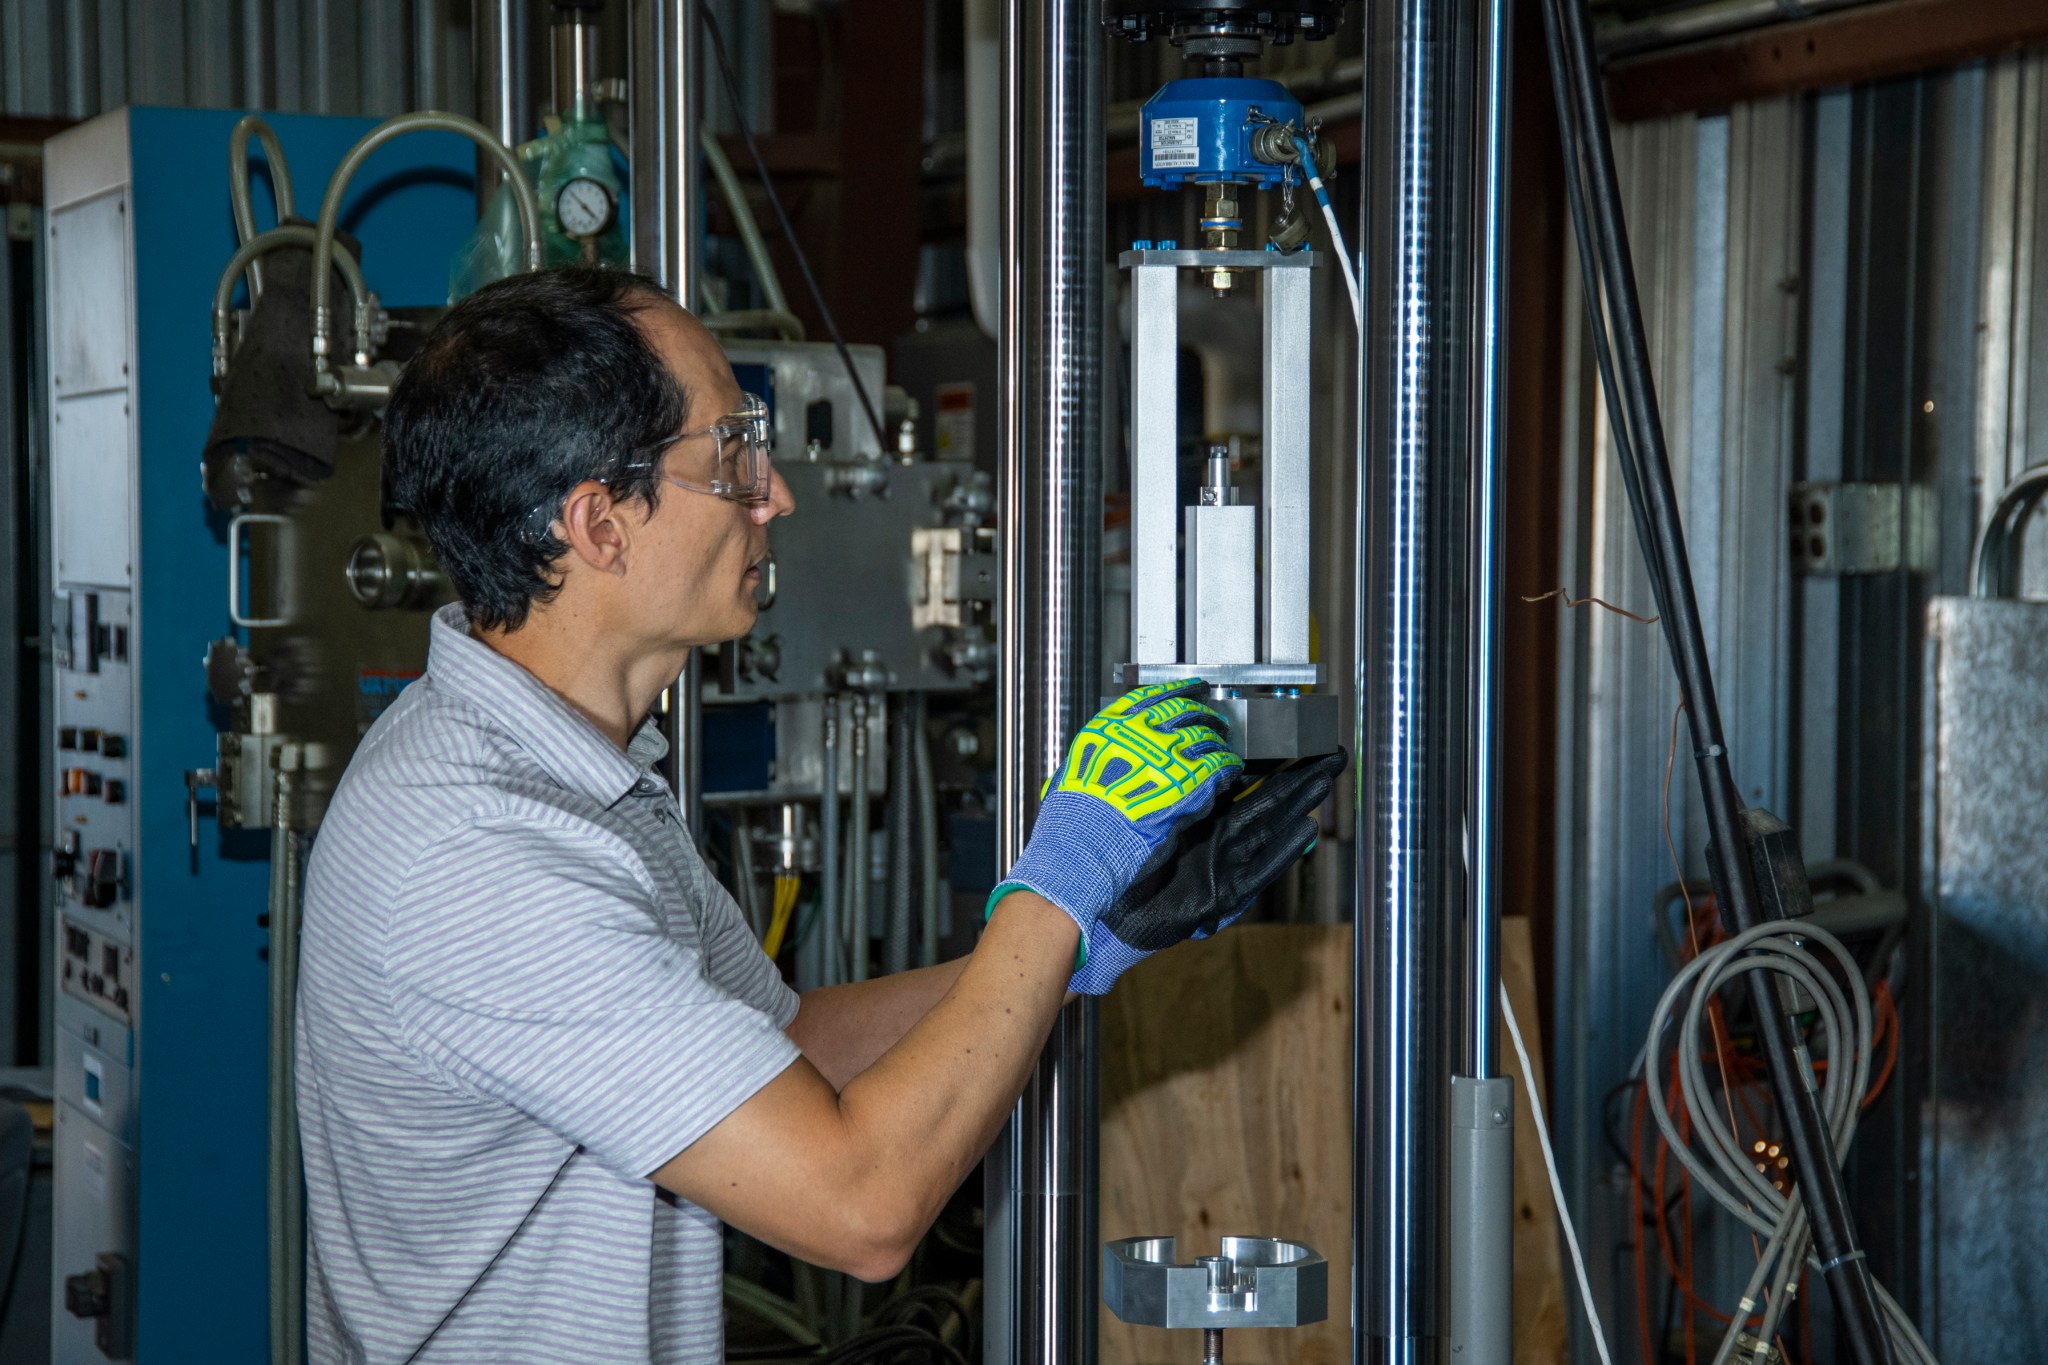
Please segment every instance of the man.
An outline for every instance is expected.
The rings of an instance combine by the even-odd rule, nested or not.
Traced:
[[[769,523],[794,507],[767,458],[764,426],[707,330],[644,281],[619,272],[575,269],[513,277],[452,308],[399,381],[386,418],[391,496],[419,517],[462,601],[436,615],[427,671],[369,731],[335,796],[311,861],[304,923],[298,1067],[309,1201],[311,1347],[316,1361],[717,1361],[722,1355],[720,1220],[814,1263],[873,1280],[892,1276],[1000,1128],[1070,988],[1101,991],[1146,952],[1220,927],[1315,838],[1311,819],[1341,758],[1275,781],[1203,818],[1241,770],[1183,688],[1140,689],[1089,724],[1052,788],[1028,849],[994,897],[979,947],[961,962],[806,994],[792,993],[704,867],[651,766],[662,746],[646,717],[694,648],[750,629]]]

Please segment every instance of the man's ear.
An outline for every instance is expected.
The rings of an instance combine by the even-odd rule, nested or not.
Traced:
[[[579,484],[571,490],[564,502],[560,520],[570,554],[593,570],[610,575],[624,575],[631,539],[630,520],[623,515],[623,506],[606,484],[591,480]]]

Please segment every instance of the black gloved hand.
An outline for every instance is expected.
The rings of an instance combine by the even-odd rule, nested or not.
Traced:
[[[1319,832],[1312,813],[1328,798],[1334,781],[1348,763],[1348,754],[1340,751],[1302,760],[1239,789],[1208,814],[1183,828],[1178,855],[1137,883],[1102,915],[1102,924],[1132,948],[1151,953],[1189,938],[1207,938],[1235,920],[1295,862],[1313,848]]]

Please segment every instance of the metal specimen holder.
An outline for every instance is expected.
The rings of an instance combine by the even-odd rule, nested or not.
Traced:
[[[1230,745],[1246,758],[1288,758],[1333,751],[1339,745],[1337,697],[1320,691],[1324,672],[1310,655],[1311,286],[1320,257],[1314,251],[1153,249],[1142,243],[1118,259],[1131,276],[1132,322],[1131,654],[1117,678],[1126,687],[1193,676],[1211,685],[1210,703],[1231,723]],[[1183,270],[1255,272],[1263,281],[1261,478],[1256,509],[1236,506],[1227,468],[1212,458],[1209,481],[1194,504],[1184,503],[1179,485],[1178,288]]]
[[[1104,1246],[1102,1277],[1104,1303],[1120,1321],[1158,1327],[1204,1330],[1204,1365],[1221,1365],[1223,1329],[1297,1327],[1322,1321],[1328,1316],[1328,1262],[1318,1252],[1300,1243],[1264,1237],[1223,1237],[1219,1255],[1202,1257],[1189,1264],[1177,1264],[1175,1237],[1139,1237],[1111,1241]]]

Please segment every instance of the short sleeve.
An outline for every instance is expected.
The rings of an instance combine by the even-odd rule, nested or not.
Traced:
[[[435,844],[410,870],[387,927],[385,963],[398,1019],[411,1047],[452,1086],[521,1110],[629,1178],[646,1177],[689,1146],[789,1066],[800,1054],[770,1014],[715,983],[699,950],[669,934],[652,885],[632,848],[604,830],[557,814],[554,820],[472,820]]]
[[[715,879],[691,841],[683,839],[683,853],[690,891],[700,908],[698,926],[703,945],[706,975],[730,994],[759,1008],[784,1030],[798,1013],[800,998],[783,979],[774,962],[768,958],[730,893]]]

